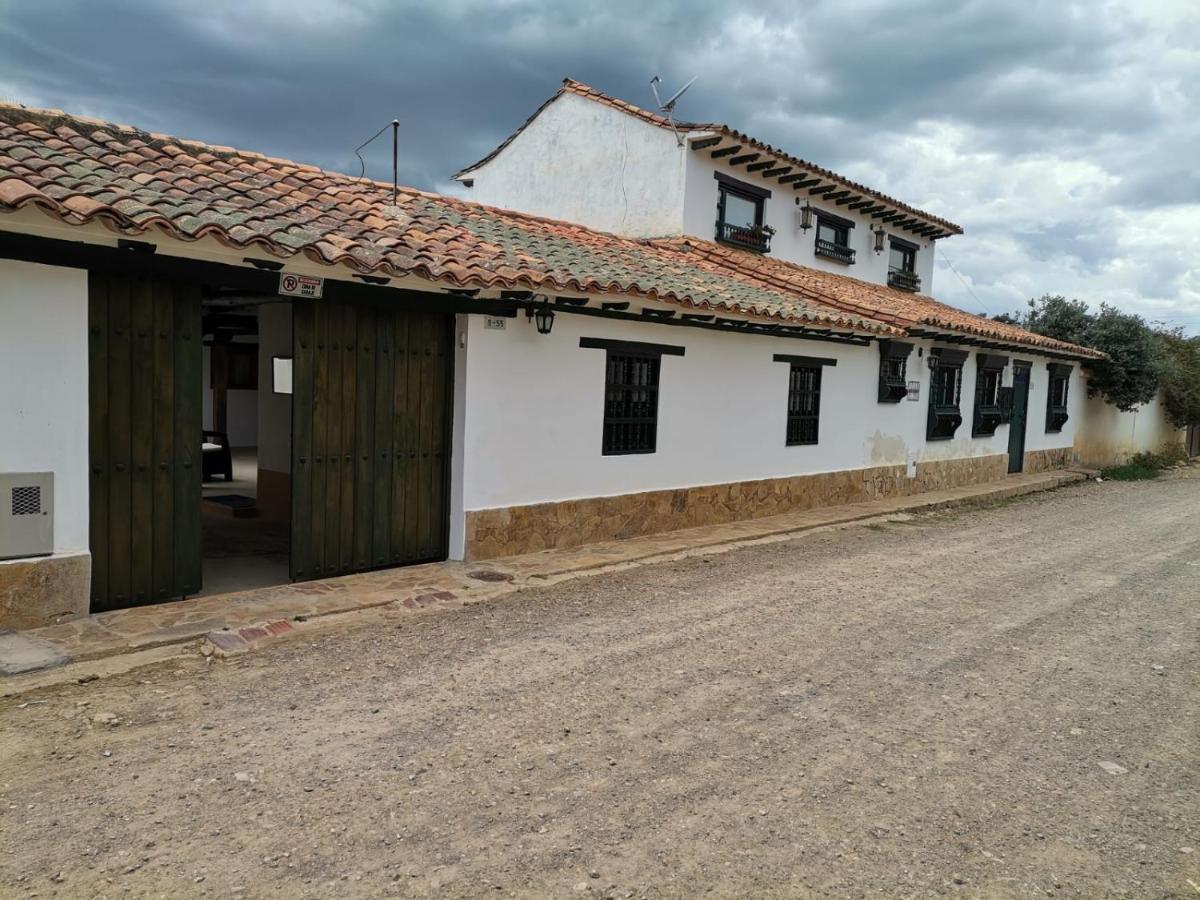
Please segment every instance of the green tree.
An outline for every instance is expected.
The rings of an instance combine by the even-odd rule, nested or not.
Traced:
[[[1173,424],[1181,428],[1193,424],[1200,424],[1200,336],[1185,338],[1180,330],[1159,332],[1157,336],[1159,343],[1161,362],[1160,386],[1163,393],[1166,412]]]
[[[1162,348],[1157,334],[1140,316],[1124,313],[1106,304],[1101,304],[1099,313],[1093,313],[1085,302],[1060,295],[1044,295],[1029,302],[1027,311],[1005,319],[1038,334],[1100,350],[1108,355],[1108,359],[1087,361],[1089,396],[1099,395],[1120,410],[1129,411],[1153,398],[1158,388],[1163,366]]]

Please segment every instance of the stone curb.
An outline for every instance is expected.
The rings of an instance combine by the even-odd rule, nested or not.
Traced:
[[[55,666],[127,655],[200,640],[200,650],[206,657],[227,658],[236,656],[293,633],[300,622],[384,607],[410,613],[459,608],[518,592],[524,588],[542,587],[550,580],[560,581],[599,574],[607,570],[651,564],[662,559],[698,551],[726,552],[756,541],[899,514],[973,506],[1056,489],[1067,484],[1088,480],[1084,473],[1069,470],[1035,483],[996,487],[986,492],[926,499],[917,494],[892,508],[881,509],[875,502],[828,507],[827,517],[811,522],[792,521],[773,527],[761,527],[744,534],[719,533],[679,538],[676,546],[656,544],[643,553],[585,563],[578,560],[555,568],[554,564],[527,574],[507,573],[505,564],[520,557],[479,562],[480,572],[467,575],[490,584],[471,585],[472,595],[467,597],[445,589],[381,600],[376,597],[366,602],[337,604],[318,613],[307,612],[294,620],[278,619],[242,626],[213,629],[211,622],[191,630],[183,626],[132,644],[71,656],[60,652],[48,665],[21,669],[21,675]],[[0,667],[0,681],[7,680]]]

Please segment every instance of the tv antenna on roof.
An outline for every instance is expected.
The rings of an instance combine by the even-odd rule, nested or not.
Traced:
[[[668,99],[664,103],[660,98],[658,87],[662,79],[656,74],[651,80],[650,84],[658,109],[667,119],[675,133],[679,146],[683,146],[683,140],[676,127],[673,115],[676,103],[698,78],[698,76],[692,78]]]

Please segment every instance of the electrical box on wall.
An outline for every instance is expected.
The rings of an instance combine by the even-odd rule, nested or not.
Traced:
[[[53,472],[41,473],[0,473],[0,559],[10,559],[53,554]]]

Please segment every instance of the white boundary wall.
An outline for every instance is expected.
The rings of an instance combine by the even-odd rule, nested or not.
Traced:
[[[1097,467],[1124,463],[1132,456],[1141,452],[1158,452],[1168,446],[1181,444],[1186,430],[1176,428],[1166,417],[1161,394],[1157,394],[1150,402],[1130,412],[1122,412],[1099,397],[1087,398],[1084,423],[1077,442],[1077,453],[1082,464]]]
[[[87,271],[0,259],[0,472],[54,472],[54,552],[87,551],[89,546],[88,412],[88,324]]]

